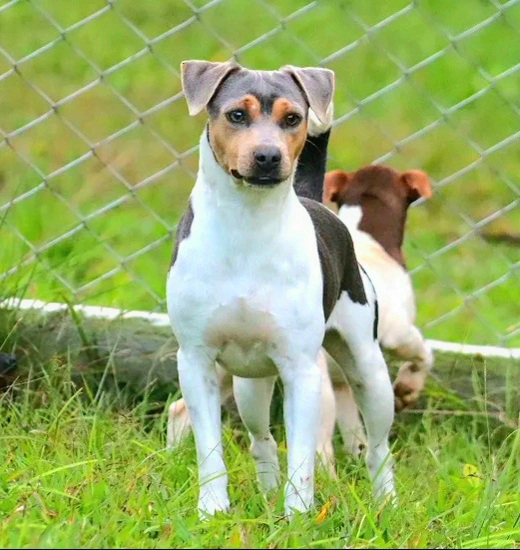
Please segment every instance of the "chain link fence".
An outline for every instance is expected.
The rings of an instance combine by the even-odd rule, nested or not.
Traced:
[[[198,141],[205,117],[189,119],[181,88],[179,66],[183,59],[236,60],[247,67],[273,69],[285,64],[325,66],[335,71],[337,79],[336,106],[329,167],[354,170],[368,163],[385,163],[400,169],[421,168],[430,174],[435,197],[410,210],[405,251],[417,293],[419,323],[428,337],[468,343],[513,346],[520,344],[519,303],[520,225],[520,1],[476,0],[434,0],[370,2],[359,0],[332,1],[270,0],[156,0],[147,3],[128,0],[15,0],[0,2],[0,295],[164,311],[164,282],[172,247],[175,225],[185,205],[197,170]]]

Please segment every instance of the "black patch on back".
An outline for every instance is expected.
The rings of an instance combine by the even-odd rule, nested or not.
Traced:
[[[190,199],[188,206],[181,219],[178,225],[176,233],[176,237],[174,249],[170,267],[174,264],[177,257],[179,247],[182,240],[188,237],[190,233],[192,223],[194,218],[194,214]]]
[[[353,302],[361,304],[368,303],[354,250],[352,239],[346,226],[337,216],[321,204],[313,200],[301,196],[300,201],[310,215],[315,230],[321,267],[323,276],[323,306],[325,318],[327,320],[340,296],[341,292],[345,291]]]
[[[295,177],[294,187],[298,196],[308,198],[322,203],[323,196],[324,178],[326,169],[327,153],[327,149],[331,131],[329,130],[317,136],[312,136],[308,135],[302,151],[299,157]]]

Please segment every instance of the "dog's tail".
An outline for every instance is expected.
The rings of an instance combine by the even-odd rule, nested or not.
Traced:
[[[323,122],[319,121],[313,111],[309,109],[309,128],[306,142],[299,159],[295,177],[295,189],[298,196],[312,199],[321,202],[323,201],[324,178],[326,170],[327,154],[333,116],[333,105],[331,103],[327,112],[327,120]]]

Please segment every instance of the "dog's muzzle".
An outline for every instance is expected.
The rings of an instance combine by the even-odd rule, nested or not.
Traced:
[[[272,146],[259,146],[253,154],[253,158],[251,174],[245,175],[240,174],[237,170],[231,171],[234,178],[242,180],[251,185],[266,187],[272,187],[282,182],[284,178],[281,175],[281,162],[282,156],[279,148]]]

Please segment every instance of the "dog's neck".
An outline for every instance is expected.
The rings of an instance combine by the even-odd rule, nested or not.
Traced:
[[[252,186],[242,181],[238,181],[225,171],[218,162],[210,145],[207,132],[203,131],[200,142],[200,150],[199,171],[196,183],[192,195],[192,200],[205,207],[205,210],[212,212],[218,218],[219,224],[222,228],[229,224],[239,227],[243,223],[249,222],[258,223],[257,230],[283,218],[286,213],[288,204],[297,198],[293,186],[294,174],[287,180],[270,189],[264,189]]]
[[[195,216],[195,225],[201,223],[205,225],[207,230],[220,235],[223,240],[232,239],[236,244],[243,238],[268,241],[279,236],[291,216],[295,203],[299,203],[293,187],[294,174],[287,180],[270,189],[261,189],[236,180],[221,167],[214,155],[205,130],[200,141],[199,173],[191,195],[191,201]]]

